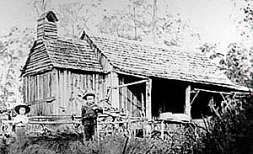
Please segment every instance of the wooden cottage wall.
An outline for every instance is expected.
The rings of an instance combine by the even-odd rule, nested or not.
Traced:
[[[30,105],[31,109],[30,115],[46,115],[53,114],[52,102],[54,99],[52,88],[53,79],[53,75],[51,71],[40,74],[32,75],[31,75],[23,77],[23,86],[24,98],[24,102]]]
[[[96,95],[96,101],[98,101],[105,98],[106,94],[105,85],[105,79],[104,75],[86,72],[85,73],[75,72],[67,70],[61,70],[55,69],[53,73],[54,73],[55,82],[54,83],[54,93],[56,97],[56,100],[53,107],[54,108],[53,113],[59,115],[69,115],[73,114],[80,115],[82,103],[84,102],[81,97],[83,93],[82,91],[84,91],[88,89],[92,89],[95,91]]]
[[[121,110],[125,111],[128,115],[132,116],[139,117],[141,113],[144,113],[145,109],[145,83],[140,84],[134,85],[119,88],[119,106],[120,110]],[[121,76],[119,82],[120,85],[125,84],[131,82],[133,82],[134,81],[128,78],[130,77],[127,77]]]

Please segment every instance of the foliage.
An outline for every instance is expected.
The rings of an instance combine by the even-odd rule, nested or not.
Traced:
[[[253,60],[252,55],[253,50],[251,49],[246,49],[243,45],[236,43],[231,43],[228,47],[227,51],[225,55],[217,51],[217,47],[216,44],[212,44],[206,43],[199,47],[200,51],[207,55],[209,58],[219,66],[220,70],[223,70],[227,77],[233,82],[243,86],[252,87],[252,79],[253,75],[252,62]]]
[[[163,44],[170,46],[172,45],[177,46],[183,46],[186,44],[186,40],[193,42],[193,40],[198,41],[200,39],[197,33],[193,31],[187,22],[178,14],[173,14],[173,15],[166,11],[164,12],[158,12],[160,6],[161,8],[159,1],[153,0],[154,1],[140,0],[130,0],[127,8],[122,10],[115,11],[109,15],[105,15],[102,20],[98,25],[99,30],[101,33],[108,34],[132,40],[146,41]]]
[[[0,104],[3,105],[7,105],[6,102],[13,101],[22,101],[20,100],[16,100],[16,99],[21,97],[20,93],[21,89],[20,72],[21,66],[23,65],[31,47],[32,43],[34,39],[34,30],[32,29],[27,28],[23,29],[21,28],[13,27],[8,34],[1,36],[0,47],[0,60],[1,58],[0,65],[1,72],[0,77]]]
[[[205,127],[203,128],[193,124],[185,124],[170,131],[162,141],[159,134],[157,138],[152,137],[150,138],[130,138],[122,134],[118,133],[109,134],[101,140],[97,140],[97,138],[91,141],[84,141],[82,136],[74,137],[73,130],[70,128],[59,128],[55,134],[58,138],[53,137],[49,134],[34,138],[30,138],[21,146],[17,146],[15,143],[12,145],[1,144],[1,150],[9,151],[9,153],[37,153],[60,154],[75,153],[79,154],[86,153],[98,154],[103,153],[108,154],[123,153],[121,154],[140,153],[175,153],[190,154],[194,153],[203,154],[210,154],[214,153],[221,154],[228,154],[253,153],[252,145],[253,131],[252,133],[253,125],[253,100],[252,96],[245,97],[241,95],[236,96],[234,95],[227,95],[221,103],[221,106],[212,108],[215,111],[216,115],[209,120],[204,120]]]
[[[101,3],[102,0],[85,0],[87,1],[75,2],[67,4],[61,4],[57,7],[59,18],[59,23],[60,29],[63,33],[64,36],[67,36],[79,38],[80,37],[83,30],[90,31],[91,29],[90,25],[89,24],[94,21],[95,18],[98,18],[97,15],[98,10],[100,9]]]
[[[236,83],[246,86],[250,86],[252,78],[252,74],[253,72],[251,64],[252,56],[249,50],[235,43],[233,43],[229,45],[227,55],[226,53],[226,58],[220,62],[224,67],[225,65],[225,73],[228,77],[230,79]]]
[[[176,153],[174,154],[181,153],[192,153],[193,146],[197,143],[196,137],[194,132],[195,128],[189,125],[183,126],[176,130],[178,131],[172,132],[171,131],[169,136],[163,140],[159,138],[130,138],[122,134],[118,133],[109,134],[101,140],[97,140],[97,138],[91,141],[84,141],[82,136],[75,137],[74,131],[69,128],[60,128],[55,131],[57,133],[53,135],[51,134],[46,134],[39,136],[29,137],[29,140],[25,141],[21,144],[13,143],[15,144],[1,146],[1,148],[5,148],[5,152],[10,154],[19,153],[33,153],[42,154],[46,153],[51,154],[66,154],[70,153],[77,154],[89,153],[96,154],[114,154],[149,153]]]
[[[243,25],[244,27],[244,29],[241,35],[247,38],[247,39],[252,38],[253,28],[253,1],[251,0],[242,0],[243,4],[241,9],[244,15],[242,20],[239,23]]]
[[[249,98],[240,98],[226,97],[226,101],[223,101],[222,109],[216,109],[218,114],[217,116],[213,118],[209,121],[205,121],[205,130],[202,134],[198,144],[199,146],[195,149],[195,153],[212,154],[212,153],[223,154],[238,154],[251,153],[253,152],[252,145],[252,141],[253,135],[252,131],[253,127],[253,118],[252,120],[253,111],[252,96],[249,96]]]

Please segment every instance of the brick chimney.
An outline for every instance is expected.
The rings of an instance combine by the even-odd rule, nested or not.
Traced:
[[[56,23],[58,20],[54,12],[53,11],[50,11],[43,13],[39,18],[37,21],[37,39],[56,39],[57,37],[57,23]]]

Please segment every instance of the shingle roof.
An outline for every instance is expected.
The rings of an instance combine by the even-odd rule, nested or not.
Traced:
[[[103,69],[97,57],[94,52],[90,47],[89,44],[83,41],[82,42],[75,40],[69,40],[61,38],[59,38],[55,40],[54,39],[45,41],[46,46],[46,50],[51,60],[54,67],[55,67],[80,70],[86,71],[103,72]]]
[[[200,83],[221,85],[226,87],[239,88],[230,81],[218,68],[210,59],[203,54],[194,52],[187,51],[183,51],[179,49],[175,49],[154,47],[146,45],[141,44],[135,41],[127,41],[123,39],[103,37],[91,36],[90,38],[93,42],[108,59],[114,67],[116,69],[120,71],[138,74],[147,76],[152,77],[158,77],[162,78],[193,82]]]

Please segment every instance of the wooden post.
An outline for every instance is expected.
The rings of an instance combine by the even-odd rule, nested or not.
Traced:
[[[191,87],[189,84],[186,88],[185,93],[185,102],[184,113],[189,116],[190,120],[191,118],[191,105],[190,101]]]
[[[161,137],[162,141],[164,139],[164,135],[165,125],[163,120],[161,123]]]
[[[146,118],[149,120],[153,119],[152,118],[152,109],[151,98],[152,84],[152,80],[150,79],[149,78],[147,83],[146,81]]]
[[[119,88],[113,89],[115,88],[111,89],[112,91],[112,100],[111,98],[112,102],[112,106],[118,109],[119,109]],[[119,86],[119,81],[118,74],[114,72],[111,72],[111,87],[115,87]]]

